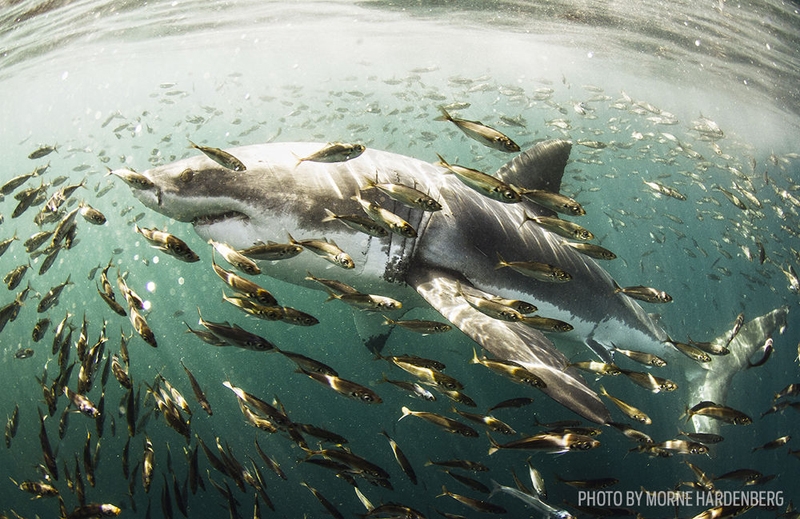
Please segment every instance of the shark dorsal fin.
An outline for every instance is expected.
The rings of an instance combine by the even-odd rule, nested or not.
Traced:
[[[560,192],[562,178],[571,150],[571,142],[564,140],[549,140],[540,142],[520,154],[496,171],[495,176],[504,182],[529,189],[545,190],[554,193]]]

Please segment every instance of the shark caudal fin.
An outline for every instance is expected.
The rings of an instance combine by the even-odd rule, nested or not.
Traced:
[[[783,333],[787,325],[788,307],[784,306],[771,311],[744,324],[732,340],[733,330],[728,331],[710,342],[715,347],[727,347],[730,353],[722,356],[713,356],[712,362],[702,364],[702,369],[686,376],[689,380],[688,395],[688,407],[704,401],[710,401],[724,406],[730,385],[735,375],[749,366],[749,358],[770,338]],[[718,432],[719,421],[700,416],[693,416],[692,420],[695,430],[699,432]]]

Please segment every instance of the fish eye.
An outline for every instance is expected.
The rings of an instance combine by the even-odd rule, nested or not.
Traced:
[[[369,402],[373,401],[373,397],[370,394],[366,393],[354,393],[354,396],[361,399],[361,400]]]
[[[194,175],[194,171],[190,168],[187,168],[181,172],[178,176],[179,180],[183,182],[187,182],[191,181]]]
[[[505,190],[507,191],[504,191],[502,196],[506,199],[508,200],[512,200],[516,199],[515,193],[514,192],[510,190]]]

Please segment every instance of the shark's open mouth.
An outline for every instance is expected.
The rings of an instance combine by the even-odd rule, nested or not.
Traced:
[[[240,220],[249,221],[250,217],[247,215],[238,211],[233,211],[227,211],[227,212],[212,214],[198,216],[192,220],[192,224],[195,226],[211,225],[231,220]]]

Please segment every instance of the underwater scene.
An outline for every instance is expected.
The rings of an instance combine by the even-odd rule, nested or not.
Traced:
[[[797,319],[800,293],[800,16],[793,2],[479,1],[155,1],[48,0],[0,3],[0,276],[0,416],[7,418],[0,458],[0,517],[38,517],[529,518],[639,517],[646,518],[800,517],[800,324]]]

